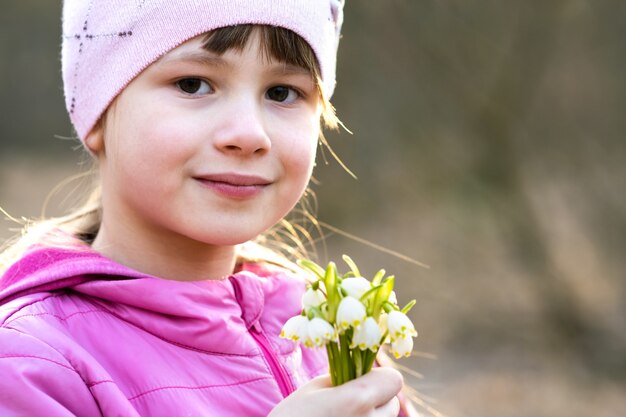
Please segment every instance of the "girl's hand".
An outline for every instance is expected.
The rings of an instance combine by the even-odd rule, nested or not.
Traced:
[[[401,390],[403,383],[402,375],[396,370],[389,368],[376,368],[365,375],[334,388],[328,375],[315,378],[298,389],[274,408],[268,417],[318,417],[396,417],[401,407],[396,396]]]

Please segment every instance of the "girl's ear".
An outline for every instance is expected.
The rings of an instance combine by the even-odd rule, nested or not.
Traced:
[[[100,155],[104,150],[104,130],[102,126],[103,123],[99,120],[94,127],[84,139],[84,144],[89,151],[95,155]]]

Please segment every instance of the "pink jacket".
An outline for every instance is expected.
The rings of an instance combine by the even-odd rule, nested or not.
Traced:
[[[266,416],[275,405],[302,383],[327,370],[326,351],[303,349],[277,337],[282,324],[299,311],[305,282],[281,269],[257,264],[247,265],[227,279],[216,281],[178,282],[159,279],[124,267],[92,251],[75,251],[49,248],[32,251],[9,269],[0,281],[0,416],[154,416]]]

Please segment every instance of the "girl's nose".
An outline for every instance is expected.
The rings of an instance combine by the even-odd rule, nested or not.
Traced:
[[[215,132],[214,145],[222,152],[243,156],[266,153],[271,147],[271,141],[267,132],[263,118],[262,109],[252,100],[247,100],[239,100],[224,109],[221,127]]]

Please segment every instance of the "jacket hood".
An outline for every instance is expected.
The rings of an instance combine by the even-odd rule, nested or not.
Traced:
[[[127,279],[148,277],[146,275],[115,263],[109,259],[86,247],[68,248],[34,247],[8,269],[0,279],[0,305],[19,297],[40,292],[47,292],[72,287],[78,284],[98,279]]]
[[[219,353],[242,355],[252,354],[258,348],[240,338],[241,332],[224,330],[249,329],[258,324],[269,333],[277,335],[285,322],[301,310],[300,301],[305,284],[303,280],[280,268],[258,263],[243,264],[239,271],[225,279],[198,281],[172,281],[142,273],[117,263],[85,246],[79,249],[40,247],[30,251],[9,269],[0,280],[0,304],[8,315],[27,304],[55,295],[66,294],[87,297],[96,308],[107,312],[162,339],[194,349]],[[293,351],[293,343],[283,339],[275,341],[278,352]],[[222,335],[216,341],[215,334]],[[264,314],[265,309],[273,313]]]

